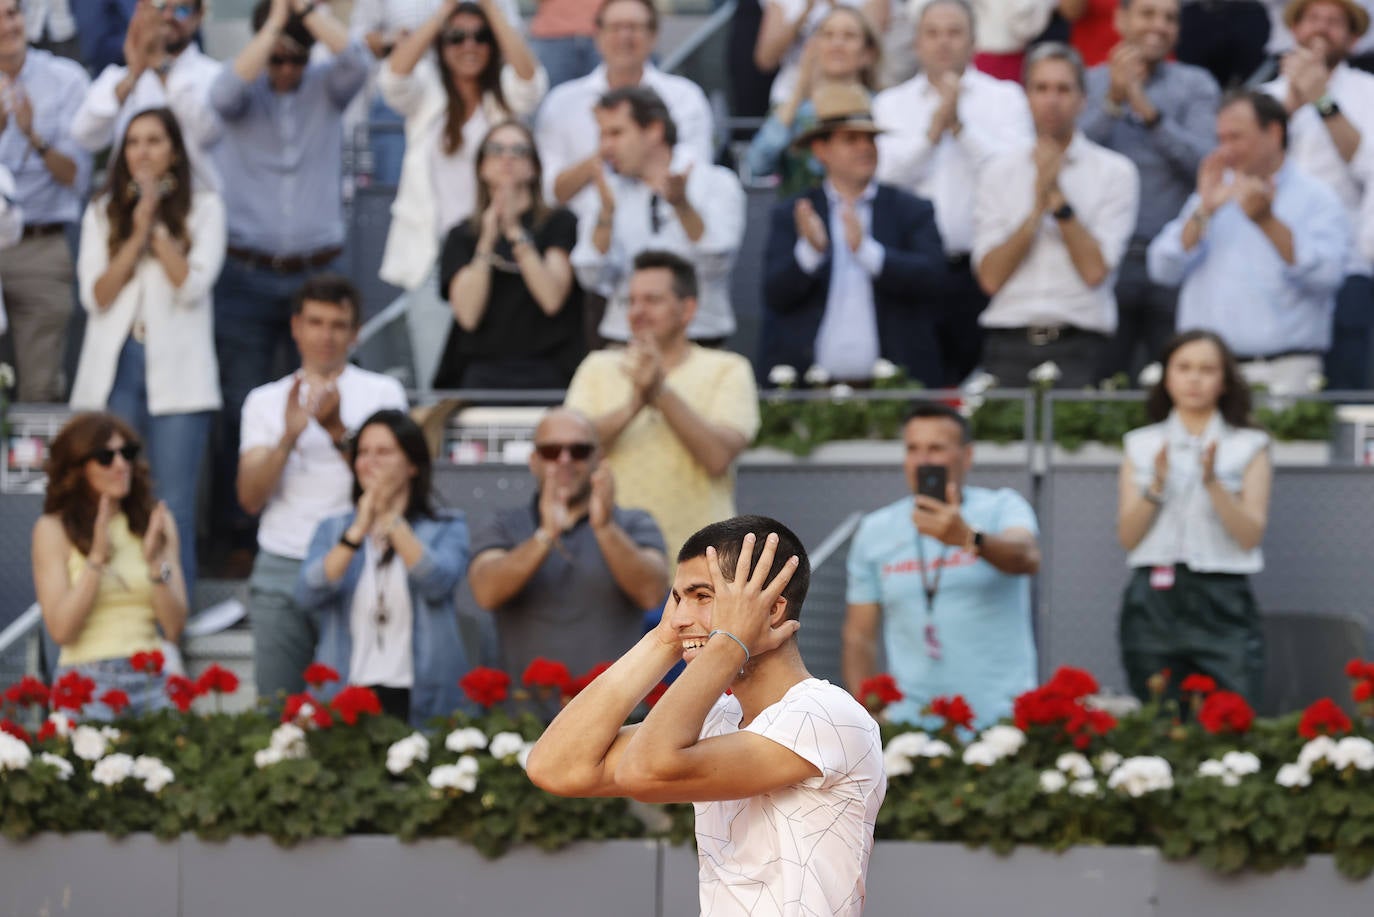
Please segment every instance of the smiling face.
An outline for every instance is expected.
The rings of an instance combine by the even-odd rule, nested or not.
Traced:
[[[188,47],[201,23],[202,13],[199,3],[194,0],[164,0],[160,10],[164,51],[175,56]]]
[[[700,556],[683,561],[678,565],[672,588],[673,605],[670,622],[681,641],[683,660],[689,663],[700,653],[712,628],[711,619],[714,602],[714,591],[711,585],[710,570],[706,556]]]
[[[608,69],[613,72],[631,72],[641,69],[650,58],[656,38],[652,16],[644,4],[638,0],[614,0],[601,7],[595,41],[598,50]]]
[[[1215,408],[1224,391],[1223,357],[1216,345],[1210,340],[1195,340],[1178,347],[1171,356],[1165,370],[1164,387],[1176,407],[1191,412],[1206,412]]]
[[[1123,41],[1140,49],[1147,63],[1152,65],[1166,59],[1173,50],[1178,39],[1180,12],[1178,0],[1132,0],[1130,6],[1118,10],[1116,17],[1116,27]]]
[[[354,470],[360,487],[365,491],[377,488],[388,493],[404,482],[407,488],[417,473],[417,469],[409,460],[391,429],[381,423],[373,423],[363,428],[359,435]]]
[[[923,8],[917,27],[914,48],[923,70],[932,81],[949,72],[962,73],[967,67],[973,53],[974,41],[972,25],[966,12],[955,3],[935,2]]]
[[[869,45],[864,25],[859,18],[862,14],[851,8],[838,7],[824,19],[815,34],[818,50],[819,69],[824,78],[833,82],[859,81],[865,68],[872,65],[875,51]]]
[[[1277,168],[1283,157],[1283,128],[1277,124],[1262,126],[1253,105],[1242,98],[1224,107],[1217,114],[1217,147],[1221,158],[1227,167],[1239,173],[1256,176],[1266,176]]]
[[[160,179],[171,170],[176,155],[172,141],[163,124],[157,117],[149,115],[134,118],[127,127],[123,143],[125,162],[131,176],[138,178]]]
[[[641,178],[651,152],[657,145],[662,143],[663,126],[655,121],[641,127],[634,119],[630,102],[623,102],[612,108],[595,108],[594,113],[600,133],[599,151],[604,161],[618,174],[632,178]]]
[[[1079,84],[1075,68],[1068,61],[1052,58],[1036,61],[1027,74],[1026,93],[1037,134],[1066,144],[1072,137],[1084,103],[1084,94]]]
[[[129,494],[132,480],[133,464],[118,451],[126,446],[126,439],[116,431],[104,444],[106,448],[113,451],[113,461],[108,465],[103,465],[94,457],[90,457],[84,462],[83,469],[85,480],[95,497],[108,496],[118,501],[122,500]]]
[[[1350,18],[1341,4],[1330,0],[1316,0],[1306,6],[1292,28],[1293,39],[1300,46],[1321,54],[1329,67],[1333,68],[1349,55],[1358,38],[1353,31]]]
[[[490,62],[494,49],[494,38],[488,25],[479,15],[466,11],[459,11],[450,18],[441,37],[443,60],[456,80],[477,81]]]
[[[655,267],[636,270],[631,277],[628,293],[628,310],[627,319],[633,338],[651,338],[661,347],[666,347],[684,335],[696,308],[696,300],[680,298],[674,291],[672,272],[666,268]]]
[[[343,304],[305,299],[299,313],[291,317],[291,334],[301,356],[303,369],[308,373],[329,376],[342,369],[357,334],[354,310]]]
[[[540,487],[544,485],[547,475],[552,472],[555,486],[566,489],[569,496],[569,503],[575,505],[586,501],[591,492],[591,476],[599,464],[601,453],[596,444],[596,431],[586,418],[574,412],[565,410],[552,410],[539,424],[534,433],[535,450],[531,452],[529,462],[531,471]],[[561,447],[556,458],[548,459],[541,457],[539,450],[545,447]],[[580,459],[573,456],[572,451],[592,447],[590,455]]]
[[[514,124],[507,124],[493,130],[485,140],[480,156],[478,171],[481,182],[489,188],[528,187],[532,185],[535,173],[531,139],[524,129]]]

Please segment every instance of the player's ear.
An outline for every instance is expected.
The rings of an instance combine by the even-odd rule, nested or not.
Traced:
[[[788,603],[785,597],[780,596],[776,600],[770,612],[769,619],[770,626],[776,627],[788,619]]]

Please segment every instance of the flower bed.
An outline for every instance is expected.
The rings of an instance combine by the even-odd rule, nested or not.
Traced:
[[[542,726],[536,718],[503,709],[516,698],[501,674],[479,669],[464,681],[470,697],[487,707],[481,716],[451,715],[421,732],[380,713],[375,697],[365,688],[347,687],[326,705],[309,692],[289,699],[282,714],[196,715],[176,710],[119,719],[112,726],[76,725],[70,716],[92,701],[89,688],[71,675],[51,688],[29,679],[5,692],[6,713],[47,715],[37,736],[8,718],[0,723],[0,833],[17,840],[44,831],[150,832],[164,838],[189,833],[210,840],[262,834],[282,843],[355,834],[459,838],[489,857],[526,842],[550,850],[578,840],[658,836],[681,842],[691,835],[691,806],[669,806],[652,830],[639,809],[619,799],[568,800],[548,795],[529,783],[522,764]],[[1005,852],[1021,844],[1060,851],[1074,845],[1157,846],[1168,859],[1195,858],[1205,866],[1224,873],[1299,864],[1311,853],[1331,853],[1342,874],[1362,879],[1374,871],[1374,750],[1365,721],[1355,722],[1330,699],[1285,718],[1258,720],[1242,699],[1194,676],[1173,690],[1161,672],[1152,703],[1118,718],[1094,705],[1095,681],[1089,673],[1062,668],[1047,684],[1017,698],[1013,720],[974,734],[968,727],[976,713],[959,697],[932,702],[928,732],[884,723],[885,761],[891,785],[876,828],[879,839],[959,842]],[[600,672],[574,679],[559,664],[538,661],[525,676],[522,690],[554,699],[573,693]],[[1348,669],[1362,716],[1374,714],[1374,663],[1354,661]],[[880,677],[860,691],[876,712],[900,695],[890,679]],[[191,685],[191,693],[234,690],[222,670]],[[323,667],[311,667],[316,688],[338,675]]]

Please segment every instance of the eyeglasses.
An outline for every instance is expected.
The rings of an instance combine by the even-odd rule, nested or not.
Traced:
[[[273,54],[268,59],[269,66],[286,66],[303,67],[308,63],[309,57],[307,54]]]
[[[126,463],[132,464],[138,456],[141,450],[140,443],[126,443],[117,449],[106,447],[93,451],[89,457],[103,467],[109,467],[113,464],[115,456],[118,455],[124,459]]]
[[[535,450],[541,458],[547,461],[558,461],[565,452],[575,461],[585,461],[591,456],[595,449],[595,444],[584,442],[578,443],[547,443],[535,445]]]
[[[198,12],[197,6],[193,4],[178,4],[174,5],[164,0],[153,0],[152,6],[160,12],[171,11],[174,18],[180,21],[188,20]]]
[[[533,150],[530,145],[523,143],[504,144],[496,141],[491,141],[483,145],[483,155],[495,157],[506,156],[525,158],[531,157]]]
[[[458,46],[470,41],[477,44],[492,44],[495,36],[489,27],[482,27],[474,31],[470,31],[462,29],[452,29],[442,34],[442,43],[447,46]]]

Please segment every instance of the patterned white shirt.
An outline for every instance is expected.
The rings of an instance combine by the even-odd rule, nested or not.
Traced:
[[[859,915],[863,908],[875,821],[887,788],[878,724],[844,689],[811,677],[792,687],[781,700],[761,712],[745,729],[778,743],[815,765],[821,774],[789,787],[746,799],[695,804],[701,912],[704,917],[791,915]],[[716,702],[703,724],[702,738],[739,732],[742,710],[736,697],[727,694]]]

